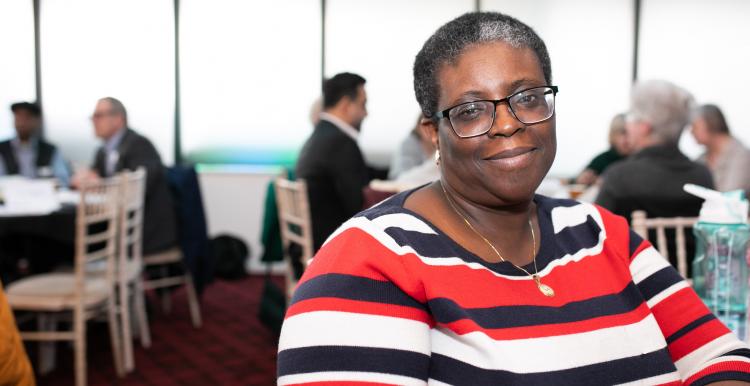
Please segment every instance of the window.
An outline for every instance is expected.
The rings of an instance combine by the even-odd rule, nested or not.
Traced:
[[[51,140],[60,146],[65,156],[77,163],[90,164],[99,141],[94,137],[92,125],[89,119],[98,98],[110,96],[120,99],[128,110],[129,126],[149,138],[157,148],[164,162],[173,162],[174,120],[174,23],[173,2],[169,0],[41,0],[41,47],[43,94],[47,131]]]
[[[32,101],[36,100],[35,91],[35,74],[34,27],[32,2],[28,0],[2,0],[0,4],[0,50],[3,58],[0,62],[0,141],[15,135],[10,104],[20,101]]]
[[[180,5],[181,105],[181,121],[183,150],[189,159],[205,162],[271,164],[293,162],[296,152],[313,129],[309,117],[310,108],[320,93],[321,66],[320,53],[321,49],[320,2],[307,0],[290,0],[282,2],[255,2],[235,0],[183,0]]]
[[[607,0],[569,0],[565,1],[543,0],[524,2],[505,0],[482,0],[482,10],[503,12],[515,17],[534,28],[547,45],[552,64],[553,83],[560,87],[556,109],[558,149],[555,162],[550,173],[554,175],[569,176],[578,174],[595,155],[608,148],[608,133],[610,122],[613,116],[628,109],[632,76],[633,28],[633,6],[631,1]]]
[[[415,57],[425,42],[441,25],[462,14],[474,10],[474,1],[465,0],[447,1],[413,0],[408,1],[388,0],[374,2],[365,0],[327,0],[326,19],[326,77],[344,71],[356,73],[366,78],[367,82],[365,87],[368,94],[368,116],[363,123],[359,142],[369,162],[384,166],[388,165],[393,151],[415,125],[420,112],[414,93],[412,69]]]

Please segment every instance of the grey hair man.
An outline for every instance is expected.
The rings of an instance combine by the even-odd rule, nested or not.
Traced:
[[[667,81],[647,81],[635,85],[632,90],[630,110],[627,115],[626,126],[629,141],[634,153],[627,159],[611,166],[604,173],[596,203],[629,219],[633,211],[644,210],[648,217],[696,217],[702,204],[702,200],[683,192],[683,184],[690,183],[712,188],[713,184],[711,173],[705,166],[689,160],[678,148],[678,142],[684,128],[689,122],[693,98],[689,92]],[[687,247],[689,259],[694,255],[694,239],[688,234]],[[672,249],[669,254],[671,259],[677,254]],[[675,244],[670,242],[670,248]]]

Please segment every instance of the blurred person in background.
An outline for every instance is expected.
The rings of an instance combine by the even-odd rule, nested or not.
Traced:
[[[16,133],[15,137],[0,143],[0,175],[19,175],[29,178],[43,178],[56,177],[62,186],[67,186],[70,178],[69,170],[59,150],[52,144],[41,138],[42,120],[42,111],[36,103],[20,102],[11,105]]]
[[[399,147],[393,156],[388,175],[389,179],[395,179],[405,172],[421,165],[426,161],[433,159],[435,152],[435,148],[432,144],[427,133],[422,128],[422,117],[420,113],[414,127],[402,141]]]
[[[718,106],[711,104],[706,104],[695,109],[691,126],[691,132],[697,142],[706,147],[706,151],[697,161],[704,164],[712,171],[716,189],[720,191],[728,191],[738,189],[744,190],[746,195],[750,195],[750,150],[731,134],[723,113]]]
[[[597,180],[608,167],[614,163],[623,159],[630,154],[630,149],[627,138],[627,134],[625,124],[625,114],[617,114],[611,121],[609,132],[609,140],[610,148],[606,151],[598,155],[594,158],[590,162],[575,180],[576,184],[590,185],[594,184]]]
[[[96,136],[103,141],[103,146],[97,150],[92,168],[78,172],[71,180],[74,186],[97,181],[101,178],[111,177],[123,170],[133,171],[143,166],[147,172],[144,214],[143,235],[143,254],[146,255],[163,251],[176,245],[177,241],[175,212],[171,193],[168,185],[164,166],[154,145],[146,138],[128,127],[127,112],[122,102],[114,98],[106,97],[99,100],[91,118],[93,123]]]
[[[690,120],[693,98],[687,91],[669,82],[655,80],[636,84],[631,93],[631,106],[626,121],[628,138],[633,154],[628,158],[612,166],[604,173],[596,203],[629,220],[633,211],[644,210],[648,217],[698,217],[703,200],[684,191],[683,187],[687,182],[713,189],[713,180],[710,172],[706,166],[689,160],[677,147],[680,136]],[[685,238],[689,264],[694,256],[694,238],[690,232]],[[675,259],[674,232],[668,232],[670,261]]]
[[[349,73],[340,73],[325,81],[323,85],[323,97],[322,112],[318,115],[319,121],[314,130],[303,146],[296,164],[296,177],[306,180],[311,213],[314,250],[318,250],[329,235],[340,225],[350,217],[363,209],[363,189],[369,181],[370,173],[357,142],[363,121],[367,115],[367,95],[365,89],[366,80],[357,74]]]

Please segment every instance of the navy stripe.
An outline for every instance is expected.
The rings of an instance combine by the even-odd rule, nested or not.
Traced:
[[[375,280],[368,278],[342,274],[329,273],[315,277],[303,283],[296,289],[292,300],[292,304],[308,299],[328,297],[406,306],[426,310],[426,306],[408,295],[391,282]]]
[[[635,253],[644,241],[643,238],[632,230],[630,230],[629,235],[629,255],[631,259],[633,258]]]
[[[670,344],[681,337],[687,334],[693,330],[710,321],[711,321],[717,318],[711,313],[709,313],[697,319],[675,332],[666,339],[667,344]]]
[[[641,305],[644,301],[636,286],[631,281],[620,293],[601,296],[570,303],[560,307],[546,306],[531,306],[525,305],[492,307],[488,308],[463,308],[450,299],[442,298],[436,298],[429,301],[428,305],[435,320],[441,323],[448,323],[465,319],[471,319],[483,328],[493,329],[575,322],[603,316],[621,314],[629,312]]]
[[[554,258],[560,258],[566,255],[572,255],[583,249],[588,249],[597,245],[599,240],[599,236],[601,229],[598,224],[592,216],[587,215],[586,222],[564,228],[554,236],[554,240],[557,245],[557,249]]]
[[[660,293],[671,286],[684,280],[680,274],[672,266],[668,266],[654,273],[637,284],[638,288],[641,292],[644,298],[648,300]]]
[[[722,355],[720,356],[742,356],[750,359],[750,349],[744,348],[739,349],[733,350]]]
[[[430,356],[411,351],[380,348],[345,346],[315,346],[284,350],[278,353],[278,376],[329,371],[350,371],[373,372],[405,376],[420,379],[426,381],[430,366]]]
[[[716,382],[723,381],[728,381],[732,380],[750,382],[750,374],[745,372],[737,371],[723,371],[725,372],[716,373],[708,375],[704,377],[700,378],[692,383],[691,386],[702,386],[711,384]]]
[[[493,385],[507,385],[511,384],[538,385],[605,385],[630,382],[674,372],[676,369],[665,348],[651,353],[584,366],[569,369],[545,372],[521,374],[502,370],[489,370],[477,367],[449,357],[433,353],[432,362],[430,378],[450,384]]]

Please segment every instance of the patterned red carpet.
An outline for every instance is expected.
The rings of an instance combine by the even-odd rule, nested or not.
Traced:
[[[116,377],[110,350],[108,330],[105,323],[89,323],[88,373],[89,385],[168,386],[201,385],[275,385],[276,357],[276,337],[258,321],[256,315],[264,280],[262,276],[252,276],[236,281],[216,281],[205,290],[202,300],[203,326],[199,329],[194,329],[191,324],[184,292],[180,290],[174,294],[172,312],[167,316],[157,310],[150,313],[153,347],[144,350],[138,341],[134,342],[136,370],[121,379]],[[74,385],[72,351],[68,344],[59,344],[56,370],[46,376],[38,376],[37,381],[40,386]],[[35,360],[35,347],[31,344],[29,354]],[[151,304],[157,304],[153,297]]]

